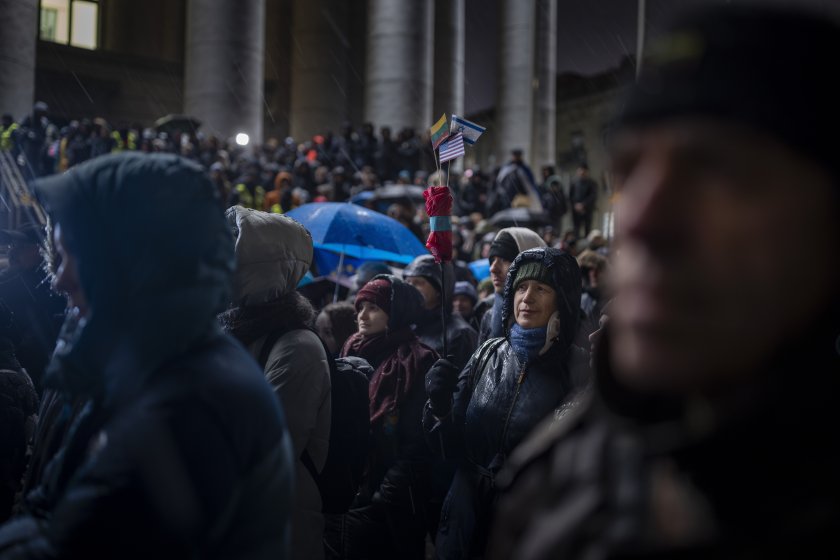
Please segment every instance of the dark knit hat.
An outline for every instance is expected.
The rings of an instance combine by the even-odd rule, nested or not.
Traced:
[[[526,280],[534,280],[550,286],[554,289],[555,280],[553,275],[549,269],[540,261],[529,261],[521,265],[518,270],[513,285],[514,292],[520,283]]]
[[[474,286],[470,282],[464,281],[458,281],[455,285],[453,296],[463,295],[471,299],[474,305],[477,302],[478,298],[476,290]]]
[[[403,278],[406,279],[413,276],[422,277],[427,280],[449,305],[451,304],[451,298],[456,282],[456,275],[453,263],[449,262],[440,264],[436,262],[433,256],[429,254],[425,254],[417,257],[403,269]],[[441,266],[443,266],[445,277],[444,279],[445,285],[441,286]]]
[[[504,231],[501,231],[492,242],[488,255],[488,258],[491,262],[494,257],[500,257],[505,260],[512,262],[520,252],[517,244],[513,237],[508,233]]]
[[[668,32],[652,42],[637,85],[632,89],[616,123],[618,127],[641,125],[679,116],[708,116],[741,123],[774,135],[785,144],[827,168],[835,177],[840,176],[840,159],[836,154],[836,133],[840,128],[840,80],[827,79],[840,51],[840,26],[829,17],[791,8],[750,6],[717,6],[694,12],[670,27]]]
[[[357,294],[354,303],[356,311],[360,311],[361,304],[366,301],[376,305],[386,313],[390,315],[391,301],[391,284],[387,279],[381,278],[375,278],[363,286]]]

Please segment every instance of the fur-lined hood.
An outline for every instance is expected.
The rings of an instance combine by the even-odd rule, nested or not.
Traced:
[[[542,353],[557,340],[564,348],[572,344],[578,329],[580,320],[580,305],[582,286],[580,268],[575,258],[565,251],[547,247],[541,247],[524,251],[513,261],[506,278],[502,319],[507,335],[514,320],[513,305],[514,294],[513,285],[520,267],[527,262],[537,262],[550,271],[553,278],[552,286],[557,294],[557,310],[549,321],[546,345]]]

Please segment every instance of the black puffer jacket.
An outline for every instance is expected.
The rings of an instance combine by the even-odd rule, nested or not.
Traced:
[[[71,398],[89,398],[45,473],[44,520],[26,515],[0,528],[0,558],[284,558],[287,552],[289,514],[293,473],[290,444],[280,405],[254,361],[240,345],[220,332],[215,317],[229,298],[229,280],[233,265],[233,243],[215,190],[199,166],[176,156],[125,153],[95,159],[36,185],[36,192],[61,229],[78,263],[78,276],[92,310],[83,325],[58,349],[46,374],[46,383]]]
[[[579,320],[578,304],[581,288],[580,273],[575,258],[556,249],[540,248],[522,252],[511,267],[505,289],[504,318],[508,332],[512,323],[513,283],[519,267],[524,263],[539,260],[553,273],[558,311],[549,328],[547,343],[540,356],[524,367],[506,338],[490,339],[481,346],[460,374],[451,415],[441,419],[435,418],[427,404],[424,421],[431,449],[444,449],[450,457],[460,457],[461,461],[442,512],[437,542],[438,558],[459,558],[479,554],[487,537],[489,513],[495,498],[494,477],[512,451],[537,424],[573,395],[579,368],[585,368],[587,355],[572,344]]]

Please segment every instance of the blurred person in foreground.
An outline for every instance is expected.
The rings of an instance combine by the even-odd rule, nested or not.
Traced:
[[[9,266],[0,273],[0,302],[4,303],[12,314],[19,339],[16,344],[17,357],[31,378],[40,395],[42,388],[42,378],[59,333],[66,306],[66,299],[51,289],[42,253],[46,233],[44,227],[34,222],[28,222],[13,230],[0,230],[0,242],[8,247]]]
[[[37,418],[38,396],[31,380],[15,355],[15,344],[19,338],[12,314],[8,307],[0,300],[0,522],[7,520],[11,514],[15,496],[20,490],[26,464],[28,444],[32,436]]]
[[[216,190],[199,166],[173,155],[126,152],[102,157],[36,183],[35,190],[55,224],[55,247],[61,258],[55,284],[82,313],[76,328],[57,348],[45,375],[45,384],[65,394],[90,400],[74,421],[45,473],[40,504],[29,502],[27,512],[0,527],[0,558],[286,558],[293,472],[291,444],[280,405],[254,361],[239,344],[219,330],[215,316],[229,299],[229,282],[234,263],[233,243]]]
[[[611,140],[612,169],[622,194],[616,212],[615,289],[605,333],[596,345],[594,390],[559,422],[541,431],[518,450],[500,481],[507,491],[499,507],[491,549],[493,558],[804,558],[836,556],[840,526],[840,423],[836,410],[840,384],[840,298],[840,167],[833,142],[840,123],[840,84],[824,80],[840,49],[840,26],[826,17],[777,8],[725,6],[694,13],[679,22],[651,48],[651,57],[620,115]]]

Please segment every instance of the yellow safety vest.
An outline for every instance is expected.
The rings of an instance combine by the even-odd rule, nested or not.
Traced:
[[[115,142],[114,146],[111,151],[113,153],[122,152],[125,148],[125,144],[119,132],[114,130],[111,135]]]
[[[0,132],[0,149],[5,150],[10,150],[13,148],[12,139],[12,135],[19,125],[16,123],[12,123],[8,128],[4,129],[0,129],[3,132]]]
[[[236,185],[235,189],[239,196],[239,205],[248,208],[262,210],[264,201],[265,191],[262,186],[257,186],[253,196],[244,183],[241,183]]]

